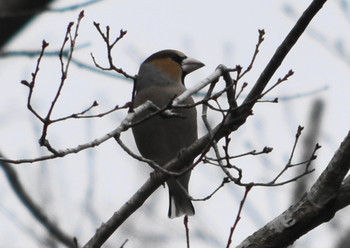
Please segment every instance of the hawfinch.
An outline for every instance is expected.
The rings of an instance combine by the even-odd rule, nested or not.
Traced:
[[[197,116],[195,107],[189,108],[178,108],[172,111],[177,114],[171,117],[162,115],[156,115],[132,127],[132,129],[136,144],[142,156],[155,162],[159,165],[163,166],[172,159],[183,149],[191,145],[197,138]],[[200,61],[190,58],[181,52],[174,50],[162,50],[148,57],[141,65],[138,74],[136,85],[136,92],[134,100],[134,108],[149,100],[160,108],[170,103],[172,99],[185,91],[184,80],[186,75],[204,66]],[[188,187],[191,171],[177,178],[171,177],[167,182],[169,190],[169,209],[168,214],[169,218],[179,217],[183,215],[193,216],[195,212],[193,205],[184,190],[188,191]],[[182,103],[189,105],[194,103],[193,98],[188,98]],[[136,117],[136,121],[142,119],[150,113],[150,111]],[[191,164],[185,164],[184,168]]]

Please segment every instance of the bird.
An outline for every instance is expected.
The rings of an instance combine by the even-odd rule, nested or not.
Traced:
[[[197,140],[197,114],[194,106],[190,108],[178,108],[170,111],[175,112],[175,116],[171,117],[162,115],[156,115],[150,118],[144,118],[153,111],[149,110],[137,116],[135,121],[146,119],[137,125],[132,126],[132,130],[136,145],[139,151],[142,156],[155,162],[160,166],[164,166],[167,162],[176,157],[181,150],[189,146]],[[188,57],[183,53],[177,50],[167,49],[155,53],[148,57],[140,66],[136,81],[134,101],[133,102],[135,108],[149,100],[158,107],[161,108],[167,105],[177,96],[178,96],[186,90],[184,83],[185,76],[194,71],[204,66],[204,64],[198,60]],[[168,217],[171,218],[179,217],[184,215],[193,216],[195,212],[193,205],[188,195],[188,188],[191,172],[190,170],[184,174],[176,178],[171,176],[167,181],[169,192],[169,204]],[[190,105],[194,103],[193,99],[190,97],[181,102],[186,105]],[[185,164],[182,168],[190,167],[190,164]]]

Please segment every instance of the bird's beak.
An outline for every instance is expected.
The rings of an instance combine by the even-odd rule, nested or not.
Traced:
[[[195,59],[191,58],[187,57],[189,58],[186,58],[182,61],[181,66],[185,74],[188,74],[204,66],[205,64]]]

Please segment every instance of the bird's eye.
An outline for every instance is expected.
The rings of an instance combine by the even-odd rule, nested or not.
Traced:
[[[176,62],[176,63],[181,64],[182,62],[185,58],[180,56],[176,54],[175,54],[171,56],[171,59]]]

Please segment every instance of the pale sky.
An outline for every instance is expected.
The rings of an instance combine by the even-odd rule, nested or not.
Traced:
[[[76,51],[74,58],[93,67],[91,52],[101,64],[106,65],[105,47],[92,22],[111,26],[112,34],[118,35],[120,29],[128,30],[127,34],[114,49],[115,63],[131,74],[136,74],[140,63],[152,53],[167,48],[177,49],[203,62],[207,65],[186,78],[186,84],[189,88],[211,73],[220,63],[232,68],[239,64],[247,67],[253,53],[258,36],[258,29],[265,29],[266,35],[253,69],[244,79],[250,86],[243,94],[247,93],[279,45],[310,1],[196,1],[134,1],[115,1],[107,0],[84,8],[85,14],[79,33],[78,44],[86,46]],[[311,105],[315,99],[323,99],[325,106],[319,142],[323,148],[318,152],[317,169],[312,178],[320,174],[349,130],[350,83],[349,61],[344,54],[349,53],[349,14],[343,13],[338,1],[331,1],[321,10],[273,78],[273,83],[292,69],[296,74],[270,93],[269,98],[281,97],[280,104],[260,103],[254,109],[254,116],[250,117],[245,125],[232,135],[232,153],[237,154],[255,149],[260,151],[265,145],[275,148],[271,154],[235,160],[235,164],[244,170],[244,181],[266,182],[274,177],[287,161],[298,125],[305,126],[305,132],[312,127],[307,126]],[[15,166],[25,186],[33,196],[67,233],[77,236],[80,244],[85,244],[102,221],[106,221],[146,180],[150,171],[147,165],[135,161],[122,151],[114,141],[109,141],[94,149],[53,161]],[[0,59],[0,76],[2,96],[0,100],[1,140],[1,152],[10,158],[32,158],[48,153],[37,145],[41,130],[40,122],[26,109],[27,88],[19,83],[23,79],[28,80],[35,67],[36,58],[13,57]],[[127,248],[137,247],[153,240],[152,247],[185,247],[182,219],[168,220],[167,215],[168,200],[167,189],[160,188],[109,240],[110,247],[118,247],[128,238]],[[69,73],[69,78],[53,116],[57,117],[81,111],[96,100],[101,104],[93,113],[105,111],[130,100],[132,86],[131,82],[105,75],[95,73],[72,64]],[[244,189],[232,184],[226,187],[208,201],[195,203],[196,215],[190,219],[192,247],[225,247],[229,230],[234,221]],[[9,187],[4,174],[0,172],[0,247],[37,247],[36,237],[42,237],[43,229],[19,202]],[[277,188],[254,188],[249,195],[233,240],[233,247],[286,209],[290,204],[292,184]],[[43,39],[50,43],[47,51],[54,51],[60,48],[67,24],[77,18],[80,10],[45,13],[29,24],[8,46],[8,50],[39,50]],[[75,120],[53,126],[49,131],[49,138],[53,146],[62,149],[90,141],[114,129],[125,115],[125,110],[100,119],[90,120]],[[59,81],[59,63],[56,57],[45,57],[42,62],[33,102],[39,113],[45,114]],[[201,165],[194,170],[190,185],[190,194],[196,198],[204,197],[219,185],[223,176],[221,172],[208,165]],[[335,243],[330,225],[326,224],[297,241],[298,247],[330,247]],[[122,136],[125,143],[137,152],[131,133],[127,132]],[[336,225],[344,226],[349,219],[348,210],[340,211],[342,221]],[[72,2],[61,0],[54,4],[53,9],[68,6]],[[204,131],[200,117],[201,109],[197,109],[201,135]],[[288,5],[293,11],[290,15],[285,11]],[[218,118],[213,116],[210,121],[217,124]],[[302,150],[297,150],[296,163]]]

